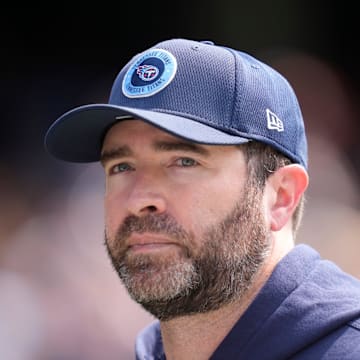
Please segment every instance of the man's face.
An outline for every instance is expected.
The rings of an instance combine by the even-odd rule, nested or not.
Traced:
[[[269,235],[265,225],[262,207],[262,195],[256,186],[252,186],[247,176],[246,165],[243,153],[235,146],[211,146],[194,144],[171,135],[139,120],[126,120],[117,124],[110,129],[104,141],[102,161],[106,176],[105,213],[105,235],[106,245],[111,261],[131,296],[153,315],[162,320],[168,320],[174,317],[213,310],[241,297],[248,288],[267,255],[269,248]]]

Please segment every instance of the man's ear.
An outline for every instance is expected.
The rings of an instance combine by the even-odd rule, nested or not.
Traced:
[[[272,231],[277,231],[283,228],[291,218],[294,211],[299,202],[301,196],[305,191],[308,185],[309,180],[307,172],[302,166],[296,164],[292,164],[280,168],[276,171],[268,178],[266,186],[266,195],[267,207],[270,223],[270,227]]]

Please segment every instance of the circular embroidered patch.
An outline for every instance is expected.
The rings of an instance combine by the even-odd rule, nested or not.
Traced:
[[[130,98],[144,97],[148,97],[153,95],[164,89],[171,82],[175,75],[177,68],[177,62],[175,57],[168,51],[161,49],[150,49],[140,55],[128,69],[124,77],[122,85],[122,91],[124,95]]]

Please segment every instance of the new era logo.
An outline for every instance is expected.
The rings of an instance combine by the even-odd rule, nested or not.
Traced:
[[[266,109],[267,121],[267,128],[271,130],[276,130],[279,132],[280,132],[284,131],[284,127],[283,123],[279,117],[268,109]]]

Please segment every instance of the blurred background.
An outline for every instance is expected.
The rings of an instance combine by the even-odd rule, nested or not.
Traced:
[[[140,2],[107,6],[89,5],[76,12],[71,6],[48,5],[2,9],[0,14],[1,58],[1,77],[0,212],[0,359],[9,360],[133,360],[134,339],[138,331],[153,319],[129,298],[110,266],[103,243],[103,183],[102,172],[98,164],[69,164],[53,159],[44,151],[43,139],[48,126],[60,115],[73,107],[94,102],[106,102],[113,81],[117,73],[133,55],[164,39],[178,37],[208,40],[249,52],[276,68],[287,77],[297,93],[302,107],[309,138],[310,180],[305,217],[297,241],[312,244],[323,256],[335,261],[344,269],[360,279],[360,211],[359,188],[360,179],[359,106],[360,74],[355,4],[350,6],[347,2],[264,0],[253,2],[237,0],[185,2]]]

